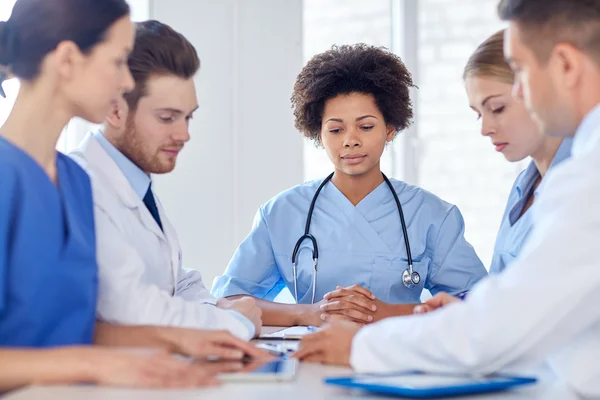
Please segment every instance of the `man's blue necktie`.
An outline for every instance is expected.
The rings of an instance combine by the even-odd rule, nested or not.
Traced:
[[[150,185],[147,192],[143,199],[143,201],[146,206],[157,223],[161,230],[163,230],[163,227],[160,218],[157,206],[151,189],[151,183]]]

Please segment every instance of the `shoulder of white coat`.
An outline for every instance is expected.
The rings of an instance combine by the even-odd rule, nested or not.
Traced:
[[[425,189],[396,179],[389,179],[395,189],[401,203],[402,204],[409,204],[412,202],[418,202],[421,207],[426,207],[433,213],[446,215],[455,205],[445,201],[436,195]]]
[[[84,165],[83,165],[73,158],[58,151],[58,158],[62,160],[66,165],[69,172],[73,174],[79,178],[87,180],[89,179],[89,174]]]
[[[585,154],[566,160],[559,165],[551,169],[544,178],[544,189],[536,205],[538,208],[542,205],[551,204],[553,208],[559,204],[566,205],[569,203],[584,203],[589,200],[593,202],[596,202],[600,193],[600,179],[598,179],[598,170],[600,170],[600,145]],[[557,199],[561,199],[559,203],[553,202]]]
[[[90,177],[94,204],[104,210],[110,209],[114,201],[118,201],[118,195],[116,189],[111,183],[106,171],[100,166],[93,163],[82,149],[78,148],[68,154],[68,157],[82,169]]]
[[[285,190],[281,192],[262,205],[260,209],[264,215],[268,215],[275,210],[298,202],[299,201],[305,201],[308,199],[309,203],[319,186],[322,182],[324,178],[322,179],[308,181]]]

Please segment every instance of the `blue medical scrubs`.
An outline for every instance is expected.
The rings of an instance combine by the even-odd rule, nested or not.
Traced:
[[[410,290],[402,284],[401,274],[407,267],[407,256],[397,206],[385,181],[355,206],[330,182],[325,185],[316,202],[310,230],[318,241],[319,257],[315,302],[321,301],[323,295],[339,286],[360,285],[372,291],[380,300],[390,303],[418,303],[423,289],[427,289],[434,294],[442,291],[454,294],[468,290],[487,273],[472,247],[464,238],[464,221],[458,209],[426,191],[397,180],[391,180],[403,207],[415,270],[421,275],[421,283]],[[251,232],[238,248],[223,276],[216,278],[212,292],[217,297],[245,294],[272,301],[285,286],[294,294],[293,274],[291,257],[296,241],[303,235],[308,211],[313,197],[322,179],[299,185],[278,195],[259,209]],[[313,266],[311,242],[303,241],[298,258],[298,295],[300,303],[310,303],[312,299]]]
[[[529,165],[517,178],[510,193],[497,237],[491,264],[490,269],[490,274],[496,274],[502,271],[517,258],[530,234],[533,227],[531,207],[523,214],[523,210],[531,195],[538,196],[542,185],[539,185],[537,190],[534,190],[534,186],[540,175],[538,170],[533,161]],[[570,157],[571,152],[572,138],[567,138],[562,141],[550,165],[549,170],[555,167]]]
[[[91,344],[93,336],[97,290],[97,273],[92,195],[89,177],[76,163],[63,154],[57,153],[57,186],[52,182],[41,167],[24,152],[0,136],[0,347],[45,347],[63,345]]]

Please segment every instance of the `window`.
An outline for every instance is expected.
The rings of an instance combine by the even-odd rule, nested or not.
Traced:
[[[417,104],[418,137],[417,154],[418,184],[449,202],[457,205],[463,214],[466,225],[466,238],[472,244],[485,265],[489,268],[496,236],[509,191],[519,171],[525,167],[526,162],[512,164],[506,161],[503,156],[494,152],[489,139],[480,135],[480,124],[470,109],[462,80],[462,71],[470,55],[481,42],[504,26],[496,15],[497,0],[478,0],[467,6],[464,0],[418,0],[418,48],[419,96]]]
[[[477,0],[467,7],[464,0],[375,0],[367,2],[359,0],[304,0],[304,52],[306,62],[313,55],[327,49],[333,44],[349,44],[360,42],[387,47],[399,54],[410,70],[419,89],[414,92],[415,124],[410,131],[402,132],[385,152],[382,161],[382,168],[386,174],[419,186],[458,206],[465,218],[466,236],[486,266],[490,264],[496,234],[510,188],[519,171],[523,169],[526,162],[511,164],[493,151],[487,138],[482,138],[479,132],[480,127],[468,105],[462,81],[462,70],[469,56],[480,42],[504,26],[495,14],[497,0]],[[316,179],[328,175],[332,167],[324,151],[307,142],[305,149],[305,180]]]
[[[351,44],[362,42],[372,45],[391,48],[391,10],[392,6],[390,0],[373,0],[369,1],[359,0],[304,0],[303,46],[304,60],[306,63],[312,56],[329,49],[333,45]],[[316,148],[312,141],[307,140],[304,149],[304,174],[305,180],[319,179],[329,174],[334,169],[325,152],[322,148]],[[394,147],[390,146],[384,153],[382,160],[382,168],[386,174],[392,175],[392,164]]]

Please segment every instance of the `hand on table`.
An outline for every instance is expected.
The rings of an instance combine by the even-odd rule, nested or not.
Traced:
[[[306,336],[301,340],[299,350],[292,357],[296,358],[302,361],[344,366],[350,366],[350,354],[353,339],[362,326],[337,316],[332,316],[327,324],[322,329],[315,333]]]
[[[426,301],[422,304],[418,305],[414,308],[414,314],[420,314],[427,313],[438,309],[452,303],[462,301],[457,297],[455,297],[443,292],[439,293]]]
[[[260,335],[261,329],[263,325],[262,322],[262,311],[256,304],[255,300],[251,297],[244,297],[232,300],[226,299],[218,299],[216,306],[223,309],[228,309],[236,311],[250,320],[255,328],[255,334],[256,336]]]

